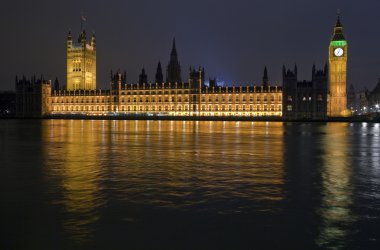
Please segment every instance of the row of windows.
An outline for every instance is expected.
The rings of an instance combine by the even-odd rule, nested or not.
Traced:
[[[167,97],[161,98],[163,97],[154,98],[156,97],[141,97],[139,98],[136,97],[132,98],[126,98],[128,99],[120,98],[122,103],[128,102],[126,103],[135,102],[133,103],[140,102],[148,102],[146,103],[153,102],[187,102],[189,101],[188,97],[183,98],[181,97],[170,97],[172,98]],[[52,101],[54,103],[101,103],[110,102],[110,97],[104,98],[80,98],[53,98]],[[201,102],[220,102],[218,101],[226,102],[227,99],[223,97],[221,98],[217,97],[202,98]],[[258,101],[256,102],[268,102],[268,99],[265,95],[262,99],[259,95],[255,98],[251,97],[249,99],[250,102]],[[278,99],[271,95],[270,101],[273,102],[277,101],[281,103],[281,96],[278,96]],[[242,98],[236,97],[235,102],[245,102],[248,100],[244,97]],[[116,96],[113,100],[114,103],[119,102]],[[233,102],[232,97],[228,99],[228,102]],[[194,99],[194,103],[198,100]]]
[[[211,105],[202,105],[201,111],[282,111],[282,106],[280,105],[274,106],[276,105],[251,105],[248,107],[245,105],[240,106],[238,105],[235,106],[231,105],[221,105],[220,108],[218,104],[214,107]],[[183,111],[181,110],[189,111],[189,105],[179,105],[176,107],[173,105],[170,106],[166,105],[164,106],[121,106],[121,111],[164,111],[162,110],[169,111]],[[56,111],[109,111],[113,110],[116,111],[116,106],[110,107],[112,106],[54,106],[53,110]]]

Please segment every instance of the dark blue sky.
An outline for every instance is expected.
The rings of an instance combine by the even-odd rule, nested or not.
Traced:
[[[360,89],[366,87],[372,89],[376,84],[380,75],[380,29],[379,0],[321,0],[317,1],[301,0],[237,0],[233,1],[219,0],[194,0],[190,1],[172,0],[132,0],[128,1],[116,0],[103,1],[97,0],[75,0],[55,1],[43,0],[25,1],[14,0],[3,2],[0,11],[0,23],[2,34],[0,41],[1,54],[0,61],[0,90],[13,89],[15,75],[45,74],[46,78],[53,79],[56,75],[63,85],[66,81],[66,38],[69,28],[77,36],[80,30],[80,16],[83,11],[87,17],[86,30],[96,32],[97,40],[97,65],[98,87],[104,88],[108,85],[110,69],[127,70],[128,81],[136,82],[141,68],[145,66],[149,80],[153,81],[158,59],[166,66],[169,59],[172,38],[176,36],[178,52],[182,67],[183,79],[187,79],[189,65],[197,66],[202,65],[206,70],[206,78],[215,77],[228,83],[260,83],[264,66],[268,66],[270,82],[281,84],[281,68],[283,64],[293,67],[294,63],[298,64],[300,79],[310,79],[312,63],[322,68],[328,59],[328,46],[336,16],[337,9],[341,10],[344,30],[349,43],[349,64],[348,83]]]

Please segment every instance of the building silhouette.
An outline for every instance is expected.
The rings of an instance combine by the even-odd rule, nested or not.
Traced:
[[[316,70],[315,65],[313,65],[312,72],[312,81],[298,81],[298,72],[296,64],[293,71],[283,66],[283,105],[284,109],[282,114],[284,119],[292,120],[297,119],[323,120],[327,118],[328,75],[328,69],[326,64],[323,70]]]
[[[176,47],[175,39],[173,39],[172,51],[171,52],[170,56],[170,60],[167,67],[167,71],[166,82],[169,83],[180,83],[182,82],[181,71],[181,67],[178,58]]]

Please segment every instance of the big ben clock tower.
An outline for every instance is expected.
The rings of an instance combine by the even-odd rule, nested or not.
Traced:
[[[334,33],[330,43],[329,50],[329,91],[328,114],[329,117],[339,117],[348,116],[351,114],[347,108],[346,83],[347,75],[347,67],[348,45],[343,33],[343,28],[340,19],[339,14],[334,29]]]

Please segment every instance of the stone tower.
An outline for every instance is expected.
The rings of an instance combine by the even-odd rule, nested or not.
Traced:
[[[328,116],[333,117],[340,117],[347,116],[351,113],[347,109],[346,83],[347,73],[348,44],[344,36],[343,31],[343,27],[341,23],[339,15],[338,15],[336,24],[334,28],[333,36],[330,43],[329,50],[329,95],[328,112]]]
[[[96,90],[96,41],[95,34],[92,34],[91,42],[87,42],[86,36],[86,32],[83,30],[80,35],[77,42],[74,42],[72,38],[71,32],[69,32],[67,39],[67,91],[78,90]]]

